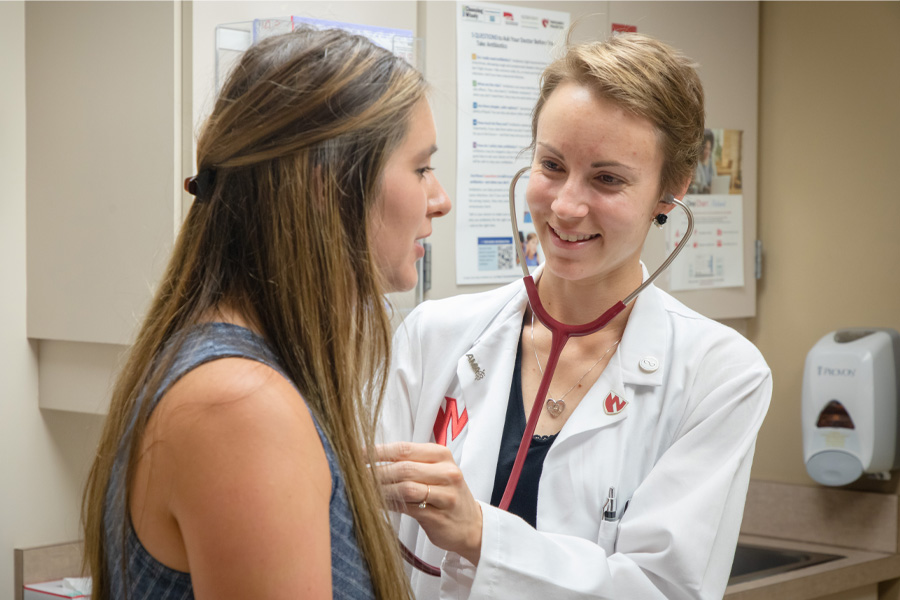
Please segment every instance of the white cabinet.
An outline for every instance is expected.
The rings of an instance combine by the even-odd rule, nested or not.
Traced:
[[[40,341],[40,406],[94,412],[105,411],[106,392],[119,355],[131,339],[161,275],[182,217],[184,145],[190,150],[190,108],[182,100],[183,61],[190,58],[190,44],[182,54],[182,3],[176,2],[28,2],[25,7],[26,49],[27,336]],[[89,386],[78,384],[88,373]]]
[[[26,4],[28,336],[32,338],[113,344],[127,344],[165,264],[181,215],[181,160],[184,125],[181,108],[181,4],[166,2],[38,2]]]

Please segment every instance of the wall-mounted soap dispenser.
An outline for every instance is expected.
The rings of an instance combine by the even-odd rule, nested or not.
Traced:
[[[831,332],[819,340],[807,355],[802,390],[802,421],[804,456],[807,471],[814,480],[824,485],[837,486],[853,482],[865,473],[881,474],[900,467],[900,411],[897,404],[900,399],[900,334],[896,330],[883,328],[853,328]]]

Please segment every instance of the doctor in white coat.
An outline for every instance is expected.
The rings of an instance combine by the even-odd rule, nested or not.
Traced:
[[[533,319],[522,281],[489,292],[424,303],[397,330],[383,417],[379,473],[385,492],[403,514],[398,523],[400,540],[425,561],[442,568],[439,577],[409,569],[417,599],[571,598],[664,599],[721,598],[726,586],[741,521],[755,442],[771,396],[771,374],[758,349],[731,329],[699,315],[652,285],[602,330],[568,341],[550,387],[522,475],[508,512],[498,508],[550,348],[550,332]],[[651,222],[665,222],[669,196],[684,197],[700,153],[704,126],[703,91],[693,65],[677,51],[648,37],[627,33],[602,42],[573,46],[545,71],[533,122],[533,158],[526,199],[547,260],[536,277],[541,301],[555,319],[570,324],[587,323],[635,289],[647,275],[639,258]]]

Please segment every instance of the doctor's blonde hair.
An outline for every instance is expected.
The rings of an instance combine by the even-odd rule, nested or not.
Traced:
[[[704,95],[702,85],[693,62],[677,50],[651,37],[635,33],[617,33],[605,41],[574,44],[567,43],[564,56],[551,63],[543,72],[539,97],[532,114],[532,148],[536,142],[538,120],[546,101],[560,84],[570,82],[583,86],[627,111],[650,121],[656,128],[664,158],[660,184],[661,194],[674,194],[690,181],[702,150],[704,126]]]
[[[344,476],[359,545],[378,598],[409,598],[410,590],[382,496],[367,463],[374,463],[374,417],[380,407],[390,350],[390,327],[383,300],[383,278],[373,260],[367,218],[379,198],[385,162],[405,137],[414,107],[425,98],[426,85],[418,70],[363,38],[335,30],[304,30],[264,40],[247,50],[225,84],[198,140],[198,171],[215,172],[210,188],[196,199],[182,227],[168,268],[113,392],[110,411],[85,492],[84,507],[86,559],[95,580],[93,598],[106,598],[110,576],[102,526],[106,495],[118,445],[124,437],[129,460],[124,488],[111,491],[126,498],[150,412],[149,405],[187,330],[224,302],[251,316],[302,395],[334,449]],[[128,434],[128,421],[137,412],[134,431]]]

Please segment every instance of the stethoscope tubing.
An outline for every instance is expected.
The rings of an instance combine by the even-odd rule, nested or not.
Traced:
[[[513,177],[509,189],[510,213],[514,244],[523,274],[523,280],[530,306],[536,317],[551,333],[551,349],[519,447],[499,508],[507,510],[515,493],[521,473],[544,403],[541,399],[547,397],[551,381],[563,349],[570,338],[589,335],[602,329],[619,314],[670,265],[685,246],[694,229],[694,217],[689,207],[681,201],[673,197],[668,200],[681,208],[686,214],[688,223],[685,233],[665,260],[645,281],[623,300],[618,302],[593,321],[578,325],[565,324],[552,317],[543,306],[533,277],[529,272],[522,243],[515,243],[519,238],[519,233],[515,201],[515,187],[521,176],[532,167],[521,168]],[[430,575],[440,576],[440,569],[421,560],[401,543],[404,559],[418,569]]]

